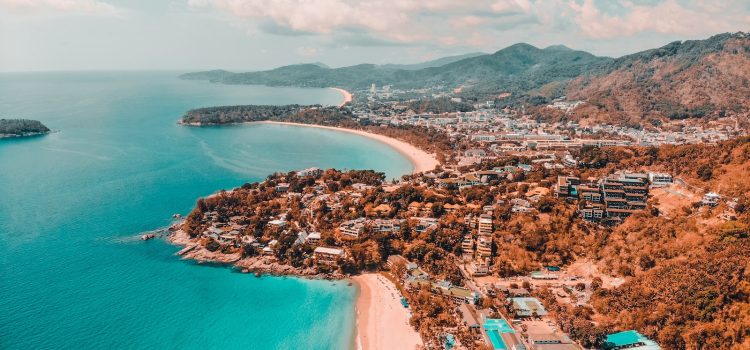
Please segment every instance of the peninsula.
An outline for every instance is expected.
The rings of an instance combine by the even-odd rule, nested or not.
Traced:
[[[21,137],[26,137],[42,135],[49,133],[50,129],[48,128],[39,121],[26,119],[0,119],[0,138]]]

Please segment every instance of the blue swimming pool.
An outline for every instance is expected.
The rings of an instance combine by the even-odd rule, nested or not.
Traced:
[[[503,350],[507,349],[507,348],[500,334],[497,330],[488,330],[487,333],[489,337],[493,347],[493,349],[498,350]]]
[[[492,344],[494,350],[506,350],[507,347],[501,336],[502,333],[514,333],[514,331],[510,325],[503,319],[486,319],[483,326]]]

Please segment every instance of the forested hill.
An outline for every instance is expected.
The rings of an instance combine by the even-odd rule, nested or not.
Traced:
[[[705,40],[675,42],[662,47],[626,56],[601,64],[587,74],[577,78],[565,87],[568,99],[589,101],[588,105],[576,111],[573,117],[577,119],[591,118],[593,122],[626,123],[638,124],[648,120],[658,124],[665,121],[698,117],[709,118],[732,116],[746,117],[750,107],[750,35],[743,33],[717,35]]]
[[[327,87],[336,86],[354,90],[367,88],[372,84],[383,85],[387,84],[402,88],[417,88],[440,85],[451,87],[464,85],[471,89],[493,92],[498,91],[525,92],[552,82],[566,81],[581,75],[591,66],[611,62],[610,58],[597,57],[586,52],[554,47],[540,49],[528,44],[516,44],[491,54],[470,54],[469,57],[453,61],[449,58],[428,62],[423,65],[428,67],[416,69],[412,66],[363,64],[333,69],[313,64],[303,64],[286,66],[267,71],[243,73],[235,73],[219,70],[185,74],[180,77],[187,79],[200,79],[232,84],[258,84],[275,86]]]
[[[568,100],[583,100],[588,102],[568,118],[589,119],[617,124],[661,123],[668,120],[701,117],[746,116],[750,108],[750,35],[740,32],[720,34],[704,40],[679,41],[660,47],[617,58],[598,57],[586,52],[573,50],[559,45],[540,49],[528,44],[515,44],[491,54],[483,54],[462,59],[435,67],[416,69],[406,69],[397,65],[380,65],[364,64],[334,69],[314,64],[291,65],[267,71],[243,73],[234,73],[220,70],[185,74],[182,79],[201,79],[230,84],[260,84],[272,86],[326,87],[337,86],[352,90],[364,89],[373,84],[382,85],[389,84],[399,88],[416,88],[442,86],[450,88],[463,86],[462,96],[468,98],[492,98],[503,92],[502,104],[522,103],[543,106],[553,99],[566,96]]]
[[[40,122],[35,120],[21,119],[0,119],[0,138],[7,137],[12,137],[29,136],[43,134],[50,132],[50,129],[48,128]]]

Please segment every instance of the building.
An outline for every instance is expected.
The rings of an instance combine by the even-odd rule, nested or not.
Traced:
[[[589,221],[596,221],[619,222],[636,211],[646,209],[649,190],[648,174],[640,173],[621,173],[608,176],[602,179],[597,183],[590,183],[582,184],[578,178],[573,177],[559,176],[555,191],[556,196],[566,198],[579,199],[578,211],[582,218]]]
[[[322,175],[323,171],[320,169],[315,167],[311,167],[297,172],[297,176],[301,177],[308,176],[312,176],[317,177],[321,175]]]
[[[280,183],[275,186],[275,188],[276,192],[280,192],[283,193],[288,191],[290,185],[287,183]]]
[[[516,316],[521,318],[528,317],[538,317],[545,316],[548,314],[546,310],[539,300],[535,298],[531,297],[517,297],[515,298],[510,298],[511,303]]]
[[[489,258],[492,256],[491,248],[492,250],[492,238],[485,236],[479,236],[476,242],[476,256],[478,259],[480,258],[484,259]]]
[[[475,305],[479,300],[479,295],[466,288],[454,286],[446,281],[442,281],[444,282],[433,283],[432,286],[433,293],[441,295],[446,298],[458,305],[463,304],[468,304]]]
[[[571,176],[558,176],[558,180],[555,186],[555,196],[561,198],[578,198],[577,186],[581,184],[580,178]]]
[[[438,219],[434,218],[428,218],[412,217],[414,231],[418,233],[422,233],[427,231],[438,227]]]
[[[714,192],[710,192],[706,194],[705,194],[701,201],[701,204],[705,206],[714,207],[718,205],[721,198],[722,197],[718,194]]]
[[[321,235],[320,232],[313,232],[309,233],[306,239],[306,241],[308,244],[315,245],[319,243],[321,239]]]
[[[488,142],[492,142],[496,141],[496,136],[491,134],[475,134],[471,136],[471,140],[473,141]]]
[[[469,263],[467,268],[468,272],[475,277],[486,276],[490,273],[489,266],[489,259],[478,258]]]
[[[602,349],[611,350],[627,349],[638,350],[661,350],[660,346],[652,340],[634,330],[627,331],[607,335]]]
[[[406,287],[410,289],[422,287],[429,287],[431,293],[442,297],[452,302],[457,305],[466,304],[475,305],[479,300],[479,295],[466,288],[451,285],[450,282],[445,281],[437,282],[432,282],[425,278],[408,277],[406,281]]]
[[[576,168],[578,165],[578,161],[571,156],[573,155],[567,154],[563,157],[562,162],[562,164],[567,167],[574,168]]]
[[[552,332],[547,332],[545,333],[528,333],[527,336],[529,342],[532,350],[579,350],[582,348],[577,345],[566,335],[562,333]]]
[[[559,278],[558,274],[547,271],[535,271],[530,273],[530,277],[535,280],[555,280]]]
[[[649,180],[651,188],[663,187],[671,185],[673,183],[673,179],[671,175],[666,173],[659,173],[651,172],[647,174]]]
[[[472,236],[470,235],[466,235],[468,236],[465,236],[461,244],[463,255],[466,257],[472,258],[474,253],[474,240]]]
[[[469,157],[476,157],[480,158],[488,156],[487,155],[486,151],[485,151],[481,149],[469,149],[464,152],[464,156]]]
[[[371,221],[371,225],[374,231],[384,233],[390,233],[399,232],[401,228],[401,224],[404,220],[392,219],[376,219]]]
[[[491,236],[493,231],[493,227],[492,216],[488,214],[482,214],[478,219],[477,227],[477,231],[480,236]]]
[[[316,247],[313,253],[313,256],[317,264],[332,265],[337,265],[339,259],[345,258],[345,253],[343,249],[328,247]]]
[[[363,232],[365,227],[366,219],[364,218],[360,218],[356,219],[343,222],[339,227],[339,231],[342,236],[352,238],[358,238]]]

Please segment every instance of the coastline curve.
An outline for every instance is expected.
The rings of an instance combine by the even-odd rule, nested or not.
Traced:
[[[318,128],[354,134],[374,140],[384,144],[390,147],[409,160],[412,165],[412,174],[419,173],[432,170],[440,164],[434,154],[431,154],[408,143],[397,139],[382,135],[371,133],[365,131],[345,128],[310,124],[270,121],[260,121],[256,123],[262,123],[293,126]]]

